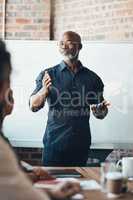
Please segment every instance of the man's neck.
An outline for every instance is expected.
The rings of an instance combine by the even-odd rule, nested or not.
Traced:
[[[71,60],[67,61],[69,60],[65,60],[65,62],[68,66],[72,72],[76,73],[77,72],[79,67],[78,64],[78,60],[69,61]]]

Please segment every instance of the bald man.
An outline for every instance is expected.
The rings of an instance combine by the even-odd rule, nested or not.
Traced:
[[[82,65],[82,64],[78,59],[80,50],[82,49],[81,37],[76,32],[68,31],[63,34],[61,41],[59,43],[59,50],[63,57],[63,61],[59,64],[55,66],[48,69],[42,71],[39,75],[36,80],[36,87],[31,96],[30,101],[30,107],[32,111],[36,112],[44,106],[46,98],[49,106],[48,120],[43,140],[44,144],[43,164],[46,166],[85,166],[88,158],[91,141],[91,137],[89,121],[90,115],[90,106],[95,117],[102,119],[107,115],[108,109],[108,103],[104,100],[103,95],[103,90],[104,86],[102,81],[98,75]]]

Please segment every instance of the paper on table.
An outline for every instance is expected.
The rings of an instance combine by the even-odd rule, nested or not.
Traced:
[[[76,182],[74,181],[79,182],[76,178],[57,178],[53,180],[45,180],[37,181],[34,185],[34,187],[39,188],[49,188],[49,189],[53,187],[55,185],[62,182],[71,181]]]
[[[81,183],[80,184],[83,190],[97,190],[101,189],[100,185],[94,180],[83,180],[79,182]]]
[[[61,182],[68,181],[75,181],[73,182],[77,181],[76,182],[78,181],[80,184],[82,189],[85,190],[98,190],[100,189],[100,185],[94,180],[80,180],[73,178],[57,178],[57,179],[49,181],[43,180],[45,181],[40,181],[34,184],[35,187],[40,188],[52,188],[53,186],[54,185]]]
[[[74,200],[79,200],[84,199],[84,195],[82,194],[76,194],[72,196],[71,199]]]
[[[61,180],[64,181],[68,181],[66,180],[71,181],[76,181],[80,182],[80,185],[83,190],[97,190],[101,189],[101,186],[94,180],[81,180],[73,178],[63,178],[61,179],[57,179],[61,181]]]
[[[101,189],[100,183],[99,185],[95,180],[81,180],[73,178],[61,178],[63,179],[59,178],[56,180],[65,181],[76,181],[80,182],[80,185],[83,190],[97,190]]]

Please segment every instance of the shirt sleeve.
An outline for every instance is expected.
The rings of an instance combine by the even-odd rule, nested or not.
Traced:
[[[32,96],[36,94],[37,94],[37,93],[42,87],[42,82],[45,72],[46,71],[42,71],[38,76],[36,79],[36,86],[34,90],[31,95]],[[39,110],[44,107],[44,103],[46,102],[43,102],[40,106],[35,108],[31,111],[36,112]],[[30,105],[30,100],[29,103]]]
[[[45,73],[45,71],[42,71],[38,76],[36,79],[36,87],[32,93],[31,96],[36,94],[42,87],[42,83],[43,77]]]
[[[95,89],[97,97],[96,102],[96,104],[101,103],[104,99],[103,94],[104,90],[104,86],[103,82],[100,77],[97,77],[95,84]]]
[[[101,103],[104,99],[103,94],[104,89],[104,85],[100,77],[96,75],[95,76],[93,80],[95,80],[93,83],[93,90],[90,102],[90,104],[97,104]]]

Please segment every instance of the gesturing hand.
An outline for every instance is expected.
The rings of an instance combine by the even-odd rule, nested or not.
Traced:
[[[110,103],[108,101],[104,100],[104,101],[98,104],[91,105],[91,109],[95,117],[99,119],[102,119],[107,115],[108,111],[108,106],[110,106]]]
[[[110,102],[109,102],[105,100],[104,101],[100,103],[95,105],[94,103],[91,107],[91,110],[95,112],[98,108],[99,111],[103,111],[106,110],[109,105],[110,107]]]
[[[49,89],[52,84],[51,79],[47,71],[46,70],[43,78],[42,83],[42,84],[45,90],[45,95],[47,98],[49,91]]]

